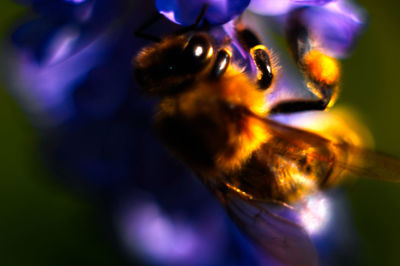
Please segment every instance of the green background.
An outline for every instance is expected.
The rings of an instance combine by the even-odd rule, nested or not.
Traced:
[[[106,236],[104,229],[96,217],[94,208],[82,199],[77,198],[68,191],[52,183],[51,175],[39,160],[35,133],[19,107],[2,87],[0,94],[0,265],[118,265],[122,263],[119,258],[117,249]],[[377,149],[400,157],[400,75],[399,71],[400,57],[400,29],[399,2],[394,0],[387,1],[365,0],[360,3],[368,10],[370,17],[370,26],[360,42],[352,57],[343,62],[343,88],[338,104],[352,106],[362,114],[364,120],[374,135]],[[400,265],[400,185],[368,180],[360,180],[346,186],[355,225],[361,237],[364,249],[364,258],[361,265]],[[8,0],[2,0],[0,12],[0,35],[6,36],[10,27],[23,10]]]

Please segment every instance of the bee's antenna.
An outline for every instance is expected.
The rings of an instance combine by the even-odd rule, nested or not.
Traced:
[[[158,21],[164,16],[158,12],[157,12],[152,16],[151,16],[149,20],[145,21],[134,33],[137,38],[141,38],[149,41],[156,42],[161,42],[161,38],[144,32],[146,30]],[[208,4],[204,4],[197,17],[194,23],[194,24],[191,25],[175,32],[176,35],[187,33],[187,32],[201,28],[205,28],[209,26],[209,25],[208,21],[204,19],[205,14],[209,6]]]
[[[202,8],[199,14],[194,23],[191,27],[193,27],[198,28],[201,23],[201,21],[202,21],[209,6],[208,4],[204,4],[202,7]],[[208,24],[206,20],[204,20],[204,23]]]
[[[161,38],[144,32],[145,30],[154,24],[159,20],[163,17],[162,16],[160,13],[156,12],[153,16],[151,16],[149,20],[148,20],[138,28],[135,32],[135,36],[146,40],[156,42],[160,42],[161,40]]]
[[[185,27],[175,32],[176,35],[179,35],[187,33],[191,31],[202,29],[205,29],[210,26],[210,23],[205,19],[204,18],[206,12],[209,7],[209,5],[208,4],[204,4],[201,9],[195,21],[192,25]]]

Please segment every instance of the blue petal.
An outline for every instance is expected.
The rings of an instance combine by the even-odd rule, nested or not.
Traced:
[[[251,0],[156,0],[156,6],[159,12],[175,23],[187,26],[194,24],[204,6],[207,6],[204,16],[204,20],[208,21],[210,24],[217,25],[224,24],[236,16],[240,15],[246,8],[249,4]]]
[[[252,0],[250,4],[249,8],[252,12],[264,15],[280,15],[284,14],[288,12],[293,8],[305,6],[323,5],[327,3],[336,0]]]
[[[27,23],[16,30],[12,36],[12,39],[15,45],[20,49],[32,55],[36,62],[40,64],[52,64],[64,59],[77,51],[79,47],[85,45],[85,34],[80,28],[73,24],[69,24],[59,25],[42,19],[38,19]]]
[[[334,1],[336,0],[292,0],[290,1],[294,3],[294,4],[301,5],[323,5],[329,2]]]
[[[118,1],[96,0],[24,0],[23,3],[31,6],[36,12],[50,20],[58,22],[69,22],[84,23],[91,22],[102,23],[106,22],[113,16],[115,16],[118,10]]]
[[[236,266],[243,265],[258,265],[255,251],[250,247],[249,242],[240,235],[230,221],[226,219],[224,211],[211,195],[203,187],[188,176],[182,176],[173,182],[169,182],[168,188],[154,194],[154,190],[150,191],[137,189],[132,191],[128,200],[119,204],[116,213],[117,227],[126,249],[133,255],[138,254],[148,263],[152,265],[228,265]],[[154,195],[160,196],[156,199]]]
[[[278,1],[252,0],[251,4],[249,8],[253,12],[265,15],[280,15],[273,17],[280,25],[284,25],[286,21],[285,16],[294,10],[301,10],[301,20],[308,28],[311,33],[313,39],[317,45],[327,53],[333,56],[340,57],[344,57],[351,51],[367,24],[368,19],[365,10],[354,4],[349,0],[338,0],[334,1],[324,0],[315,1],[307,0],[284,0]]]
[[[36,20],[21,27],[13,36],[13,41],[16,46],[14,57],[10,58],[11,73],[10,77],[10,84],[15,85],[12,88],[23,101],[25,108],[31,113],[32,117],[42,123],[60,124],[75,112],[76,106],[71,96],[78,86],[82,86],[87,75],[99,64],[105,61],[109,56],[114,40],[105,34],[98,34],[89,30],[80,28],[75,24],[58,25],[50,23],[46,20]],[[109,99],[118,99],[117,95]],[[126,56],[130,57],[129,50]],[[115,101],[109,101],[110,105]],[[120,81],[126,80],[121,77]],[[129,69],[129,59],[127,64]]]
[[[357,6],[351,4],[347,1],[337,1],[322,7],[311,7],[304,10],[303,19],[308,26],[314,38],[321,48],[333,56],[340,57],[346,56],[354,47],[358,39],[365,28],[368,20],[365,12]]]
[[[11,88],[23,103],[23,107],[32,115],[31,118],[36,120],[42,125],[45,123],[60,123],[71,115],[74,109],[69,96],[74,89],[82,80],[92,68],[102,60],[102,53],[107,45],[104,39],[99,39],[88,45],[87,49],[83,49],[61,63],[57,63],[50,65],[39,65],[28,50],[22,50],[10,60],[9,65],[11,71],[10,80]]]
[[[81,111],[87,116],[98,117],[107,116],[115,111],[123,100],[127,90],[131,83],[131,57],[139,47],[133,37],[130,23],[137,23],[134,19],[125,25],[126,29],[125,39],[121,39],[120,28],[113,27],[115,20],[106,21],[102,24],[95,18],[85,23],[79,23],[73,20],[64,22],[55,21],[48,17],[42,16],[37,19],[26,23],[17,29],[12,36],[13,45],[17,48],[14,57],[10,57],[10,63],[13,67],[9,76],[10,84],[16,86],[12,88],[24,102],[24,106],[31,114],[34,119],[41,123],[61,124],[72,116],[74,112]],[[108,71],[104,69],[113,70],[106,75],[96,73]],[[99,15],[104,18],[109,15]],[[114,45],[119,42],[118,48]]]

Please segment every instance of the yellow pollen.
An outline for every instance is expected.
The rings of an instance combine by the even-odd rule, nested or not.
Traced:
[[[339,80],[340,74],[340,70],[339,65],[337,60],[322,53],[316,50],[312,50],[305,56],[304,61],[304,65],[307,72],[313,80],[324,83],[330,85],[337,83]]]

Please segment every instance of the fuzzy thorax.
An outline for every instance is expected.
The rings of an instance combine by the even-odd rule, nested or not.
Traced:
[[[267,110],[265,99],[265,92],[258,89],[256,84],[249,80],[247,76],[231,66],[226,73],[218,80],[205,80],[201,82],[197,82],[188,90],[172,97],[165,98],[159,105],[158,121],[172,118],[179,119],[185,126],[185,130],[196,133],[187,134],[193,136],[193,145],[200,144],[204,149],[204,156],[210,156],[213,161],[213,167],[226,172],[238,169],[251,155],[257,149],[268,140],[269,135],[265,126],[259,119],[255,119],[249,112],[261,117],[266,116]],[[181,153],[187,153],[191,151],[184,148],[174,152],[184,160],[189,156]],[[181,135],[183,140],[185,132],[174,132]]]

